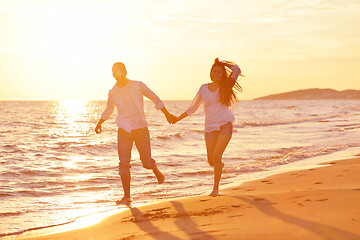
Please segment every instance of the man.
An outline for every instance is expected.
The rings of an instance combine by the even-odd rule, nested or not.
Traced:
[[[116,106],[118,113],[115,121],[118,127],[118,142],[119,166],[119,172],[121,179],[124,192],[124,197],[115,203],[120,204],[127,204],[131,203],[130,186],[131,177],[130,170],[131,149],[134,141],[138,150],[143,167],[147,169],[152,169],[156,177],[159,184],[164,183],[164,177],[158,168],[155,161],[151,156],[150,137],[148,129],[148,124],[145,118],[144,109],[143,96],[147,97],[154,103],[157,110],[161,110],[170,124],[176,122],[176,117],[168,112],[160,98],[143,83],[140,81],[134,81],[127,78],[127,73],[124,63],[118,62],[113,65],[112,69],[113,75],[116,80],[116,84],[109,92],[106,108],[102,114],[100,119],[95,129],[98,134],[102,132],[101,124],[108,119],[109,119]]]

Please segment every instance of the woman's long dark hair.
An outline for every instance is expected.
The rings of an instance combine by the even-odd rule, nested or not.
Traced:
[[[231,76],[231,71],[226,67],[225,63],[221,62],[220,62],[218,58],[216,58],[210,72],[210,78],[213,69],[216,65],[222,67],[223,71],[223,77],[220,81],[219,86],[219,91],[218,95],[219,101],[222,104],[229,106],[233,105],[235,102],[239,101],[238,94],[243,91],[241,86],[240,85],[237,81],[237,79],[233,79]],[[229,63],[233,64],[235,63],[227,62]]]

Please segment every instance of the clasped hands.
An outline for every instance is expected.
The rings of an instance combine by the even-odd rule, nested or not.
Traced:
[[[169,113],[165,115],[167,120],[169,123],[170,124],[174,124],[179,121],[178,117],[177,117],[170,113]]]

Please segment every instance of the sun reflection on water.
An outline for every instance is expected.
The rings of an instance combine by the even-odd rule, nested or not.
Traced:
[[[59,120],[63,120],[65,122],[73,122],[80,121],[82,120],[82,116],[87,112],[87,108],[85,107],[89,104],[88,103],[87,101],[70,101],[66,100],[68,101],[60,101],[59,104],[58,112]]]
[[[54,107],[55,112],[53,116],[54,120],[54,123],[58,125],[57,127],[53,129],[53,133],[57,136],[64,137],[77,137],[86,136],[89,127],[87,123],[89,118],[90,111],[91,111],[88,107],[88,101],[60,101],[55,108]]]
[[[80,163],[85,161],[84,158],[85,157],[79,156],[69,156],[68,159],[68,161],[62,161],[62,166],[67,169],[77,169],[79,168],[81,164]]]

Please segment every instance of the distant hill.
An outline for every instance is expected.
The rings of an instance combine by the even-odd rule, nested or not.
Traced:
[[[276,100],[297,99],[360,99],[360,90],[349,90],[339,91],[331,89],[325,89],[314,88],[310,89],[307,89],[288,92],[278,94],[274,94],[262,97],[256,98],[253,100]]]

